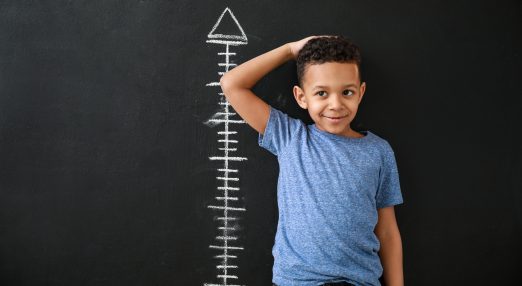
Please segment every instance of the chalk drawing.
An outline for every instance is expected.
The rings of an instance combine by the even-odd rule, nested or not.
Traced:
[[[242,212],[247,210],[243,207],[236,205],[238,201],[238,193],[240,189],[237,185],[239,181],[238,175],[239,171],[236,166],[229,166],[238,163],[233,163],[247,160],[246,156],[231,156],[231,152],[238,152],[238,141],[230,137],[239,133],[230,127],[234,124],[245,124],[244,120],[232,118],[238,114],[231,111],[230,105],[221,90],[219,81],[207,83],[206,87],[217,88],[220,96],[219,106],[223,107],[204,123],[210,126],[223,125],[224,129],[218,131],[219,155],[208,157],[212,161],[219,161],[223,163],[223,167],[216,170],[221,175],[216,177],[219,184],[217,188],[218,195],[215,197],[216,203],[207,207],[219,213],[217,217],[219,235],[215,237],[216,242],[208,247],[218,251],[218,255],[214,256],[218,261],[216,266],[217,272],[217,282],[203,284],[207,286],[239,286],[237,282],[239,278],[235,272],[238,268],[237,261],[238,255],[244,248],[236,243],[239,237],[236,226]],[[236,56],[235,52],[230,51],[231,46],[247,45],[248,40],[242,28],[231,10],[227,7],[222,13],[208,35],[206,43],[217,44],[225,47],[225,52],[217,52],[217,56],[224,56],[224,62],[218,63],[218,67],[224,69],[217,72],[219,77],[237,65],[230,61],[231,56]],[[223,20],[233,23],[234,31],[219,31],[224,28],[219,26]]]

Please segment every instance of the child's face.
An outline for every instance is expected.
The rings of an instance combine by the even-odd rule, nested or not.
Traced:
[[[303,76],[302,87],[294,86],[293,93],[298,103],[302,108],[307,109],[311,117],[319,129],[334,134],[351,137],[359,137],[361,136],[350,128],[350,124],[354,118],[358,109],[359,104],[365,91],[366,84],[360,82],[357,66],[355,63],[348,63],[329,62],[321,64],[308,65]]]

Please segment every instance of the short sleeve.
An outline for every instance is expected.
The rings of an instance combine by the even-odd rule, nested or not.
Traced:
[[[377,209],[395,205],[403,203],[403,199],[401,191],[398,171],[394,153],[388,143],[386,146],[384,153],[383,164],[380,171],[379,176],[379,180],[378,189],[376,195],[376,207]]]
[[[300,128],[305,128],[304,123],[300,120],[291,117],[279,110],[271,106],[270,107],[270,113],[264,134],[258,133],[258,144],[275,155],[278,156],[281,152],[296,135]]]

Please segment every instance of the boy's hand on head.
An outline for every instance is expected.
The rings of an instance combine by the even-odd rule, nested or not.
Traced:
[[[310,36],[295,42],[290,42],[289,45],[293,58],[296,59],[299,52],[306,43],[311,39],[319,37],[324,37],[328,35],[324,35],[322,36]]]
[[[289,45],[293,58],[296,59],[299,52],[306,43],[311,39],[316,37],[318,36],[310,36],[308,37],[307,37],[298,41],[292,42],[289,43]]]

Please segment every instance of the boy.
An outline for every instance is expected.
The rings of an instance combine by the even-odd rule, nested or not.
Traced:
[[[366,88],[360,74],[361,56],[356,45],[341,36],[311,36],[296,42],[288,43],[248,61],[225,73],[220,81],[224,94],[237,113],[253,128],[259,132],[259,145],[277,156],[280,168],[277,191],[279,212],[279,218],[274,246],[272,252],[274,257],[273,282],[277,286],[338,285],[380,285],[379,278],[381,274],[387,286],[403,286],[402,245],[393,206],[403,202],[393,150],[387,141],[368,131],[356,132],[350,126]],[[266,74],[290,59],[297,59],[298,85],[293,87],[293,94],[299,106],[307,110],[315,124],[307,125],[270,106],[252,93],[251,88]]]

